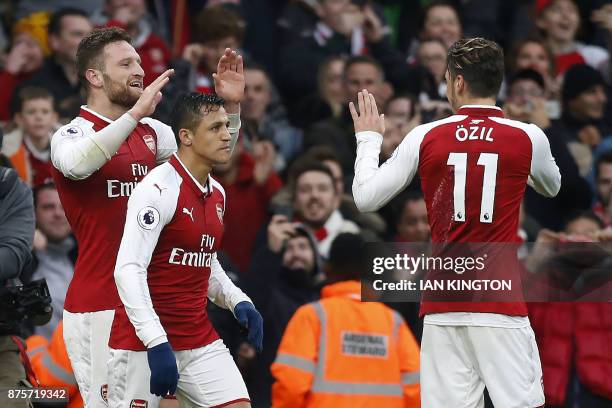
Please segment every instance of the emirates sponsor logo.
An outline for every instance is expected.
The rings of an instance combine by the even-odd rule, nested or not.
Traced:
[[[153,154],[156,154],[156,144],[155,140],[153,136],[149,134],[143,136],[143,139],[148,148],[150,149]]]
[[[148,403],[146,400],[140,399],[133,399],[130,404],[130,408],[146,408],[148,407]]]

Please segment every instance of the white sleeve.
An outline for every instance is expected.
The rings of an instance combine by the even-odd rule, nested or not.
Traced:
[[[176,139],[171,127],[158,120],[150,118],[144,118],[141,122],[150,125],[155,130],[157,138],[157,144],[156,163],[160,164],[167,161],[173,153],[177,152],[177,146]]]
[[[114,275],[120,297],[130,321],[135,328],[137,336],[147,348],[153,347],[167,341],[166,333],[153,307],[147,281],[147,269],[161,232],[166,224],[170,222],[175,211],[178,192],[170,188],[160,190],[149,183],[140,183],[134,190],[129,200],[124,231],[117,258]]]
[[[419,126],[408,133],[389,159],[379,167],[379,155],[383,137],[380,133],[370,131],[357,133],[357,155],[355,163],[355,174],[352,187],[354,201],[360,211],[376,211],[388,202],[411,182],[418,169],[420,145],[428,129],[427,127]]]
[[[240,112],[233,114],[228,114],[229,126],[228,130],[230,134],[231,138],[230,145],[230,155],[232,154],[235,146],[238,140],[241,125],[240,116]]]
[[[85,179],[104,165],[118,150],[121,145],[138,124],[129,113],[126,113],[98,132],[93,132],[91,126],[85,127],[78,123],[73,122],[60,128],[53,136],[51,140],[51,160],[54,166],[68,178],[76,180]]]
[[[242,301],[247,301],[252,303],[251,299],[230,280],[217,258],[217,254],[215,252],[212,257],[211,270],[211,274],[209,280],[208,296],[210,300],[218,306],[222,308],[230,310],[233,313],[235,306]]]
[[[561,175],[559,169],[551,152],[549,142],[543,131],[535,125],[529,125],[528,132],[532,145],[532,156],[530,174],[528,179],[528,183],[535,191],[544,196],[548,197],[552,197],[556,196],[560,189],[561,185]]]

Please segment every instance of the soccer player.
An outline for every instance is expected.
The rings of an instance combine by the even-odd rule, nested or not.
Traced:
[[[380,168],[378,160],[384,127],[384,115],[379,115],[373,96],[365,90],[358,95],[358,113],[353,103],[349,106],[354,122],[357,140],[357,154],[353,192],[356,205],[363,211],[372,211],[380,208],[409,184],[418,170],[426,203],[433,243],[450,242],[516,242],[520,206],[527,183],[543,196],[552,197],[559,192],[561,178],[545,135],[537,126],[506,119],[495,102],[503,77],[504,67],[503,51],[496,43],[479,38],[458,40],[448,51],[446,78],[448,86],[447,95],[455,114],[448,118],[419,126],[408,133],[391,157]],[[425,315],[421,357],[421,374],[422,404],[425,408],[447,406],[475,407],[483,406],[483,391],[485,384],[495,406],[514,407],[535,407],[544,405],[541,367],[537,347],[524,302],[422,302],[420,314]]]
[[[224,188],[209,175],[214,165],[228,162],[230,155],[229,121],[221,100],[217,95],[193,93],[181,96],[171,116],[179,150],[169,161],[153,170],[134,190],[129,200],[124,231],[115,268],[115,279],[123,306],[117,307],[110,337],[111,359],[109,366],[109,404],[110,408],[131,407],[136,400],[149,407],[157,407],[162,396],[176,393],[182,406],[197,406],[250,407],[246,386],[229,352],[215,331],[206,313],[207,296],[218,306],[231,310],[239,321],[249,329],[248,340],[257,349],[262,350],[263,321],[248,297],[232,283],[217,260],[216,252],[221,244],[226,199]]]
[[[153,112],[162,95],[161,90],[173,72],[168,69],[143,90],[143,71],[140,65],[140,58],[130,43],[130,38],[123,30],[111,28],[95,30],[82,40],[77,50],[77,71],[87,93],[87,105],[82,107],[79,116],[57,131],[51,141],[51,159],[54,167],[53,176],[67,217],[78,242],[79,254],[64,306],[64,338],[78,385],[87,407],[106,407],[107,382],[106,375],[109,357],[108,341],[115,308],[120,303],[113,277],[113,272],[121,237],[128,197],[137,183],[158,164],[167,160],[176,149],[176,142],[170,127],[146,116]],[[244,91],[244,76],[237,71],[243,60],[229,49],[220,60],[215,84],[218,94],[226,98],[228,115],[232,127],[230,131],[236,138],[239,126],[239,102]]]

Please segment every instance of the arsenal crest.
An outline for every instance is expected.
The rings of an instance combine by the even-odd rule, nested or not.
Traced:
[[[221,204],[219,203],[217,203],[216,206],[216,212],[218,217],[221,224],[223,224],[223,209]]]
[[[156,144],[155,140],[153,136],[149,134],[143,136],[143,139],[148,148],[150,149],[153,154],[156,154]]]
[[[146,400],[138,399],[133,399],[130,404],[130,408],[146,408],[148,407],[148,403]]]
[[[100,392],[101,398],[102,398],[104,402],[108,404],[108,398],[107,400],[108,392],[108,384],[103,384],[101,387]]]

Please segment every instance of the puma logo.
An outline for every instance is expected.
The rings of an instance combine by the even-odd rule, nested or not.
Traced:
[[[163,188],[161,187],[156,183],[152,186],[156,187],[159,191],[161,196],[163,190],[167,189],[165,187]]]
[[[183,209],[183,213],[189,215],[192,220],[192,222],[194,222],[193,213],[192,215],[193,211],[193,209],[192,207],[189,211],[188,209],[184,207]]]

